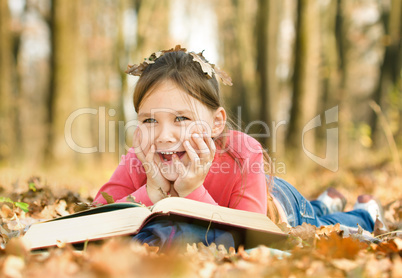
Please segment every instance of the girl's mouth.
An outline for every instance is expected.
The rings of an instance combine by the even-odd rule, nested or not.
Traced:
[[[172,155],[175,154],[179,157],[179,159],[186,153],[185,151],[177,152],[171,152],[173,151],[167,152],[169,151],[165,152],[162,151],[158,153],[160,157],[162,162],[167,162],[172,161]]]

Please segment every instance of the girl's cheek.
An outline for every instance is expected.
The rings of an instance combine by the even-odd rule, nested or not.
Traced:
[[[202,150],[202,145],[201,147],[196,143],[194,139],[193,134],[197,134],[201,137],[202,137],[206,136],[202,133],[207,133],[209,137],[210,135],[211,137],[211,130],[209,126],[206,122],[198,121],[200,122],[193,122],[186,130],[185,140],[188,140],[193,149],[199,154]]]
[[[152,143],[153,143],[152,138],[152,134],[148,128],[147,129],[145,125],[141,125],[139,126],[140,130],[140,134],[141,138],[140,143],[141,148],[146,156],[150,148]]]
[[[192,122],[189,126],[186,127],[185,139],[189,140],[191,138],[192,134],[196,133],[200,135],[204,134],[202,133],[206,133],[210,136],[212,132],[211,128],[208,124],[207,122],[203,121],[194,121],[196,122]]]
[[[142,141],[141,142],[141,149],[145,152],[143,153],[147,154],[153,142],[152,141],[150,137],[148,136],[144,136]]]

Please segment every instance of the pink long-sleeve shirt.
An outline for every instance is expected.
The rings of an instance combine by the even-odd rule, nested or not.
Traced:
[[[241,132],[235,131],[229,131],[225,151],[218,148],[211,167],[202,186],[199,187],[187,196],[185,198],[226,207],[255,212],[266,214],[267,210],[267,185],[263,165],[263,156],[261,144],[253,138]],[[107,203],[100,192],[105,192],[112,196],[116,202],[125,202],[128,195],[132,195],[138,203],[140,202],[147,206],[154,205],[147,194],[146,185],[147,177],[142,164],[135,154],[132,147],[125,156],[123,155],[119,165],[108,182],[101,187],[95,198],[94,203]]]

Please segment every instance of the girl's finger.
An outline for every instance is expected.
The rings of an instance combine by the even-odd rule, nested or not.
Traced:
[[[175,168],[177,173],[182,177],[184,176],[186,171],[186,167],[184,165],[180,160],[176,154],[173,154],[172,156],[173,160],[173,164]]]
[[[209,161],[213,160],[214,154],[211,149],[209,141],[208,142],[209,137],[208,135],[203,133],[202,136],[203,137],[195,136],[195,142],[196,142],[199,149],[200,149],[199,154],[199,158],[203,161],[209,162]]]
[[[153,143],[150,148],[150,149],[145,157],[145,160],[148,162],[153,162],[154,157],[155,153],[155,146]]]
[[[210,151],[212,158],[213,159],[215,155],[216,150],[216,146],[213,139],[209,136],[207,135],[209,134],[204,133],[204,138],[205,142],[207,145]]]
[[[150,149],[146,156],[144,156],[144,161],[142,161],[143,166],[148,173],[153,177],[155,177],[157,169],[153,159],[155,152],[155,146],[153,145],[151,145]]]
[[[191,161],[191,162],[195,163],[196,161],[200,159],[194,148],[191,146],[190,142],[186,140],[184,143],[184,146],[189,157]]]
[[[197,153],[201,154],[200,155],[209,153],[210,151],[207,145],[204,140],[204,139],[200,134],[196,133],[194,133],[193,135],[192,133],[192,138],[196,145],[198,149]]]

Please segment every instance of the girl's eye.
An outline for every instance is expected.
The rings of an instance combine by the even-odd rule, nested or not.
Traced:
[[[147,118],[149,119],[146,119],[142,122],[145,123],[156,123],[156,120],[152,118]]]
[[[178,122],[188,120],[190,119],[184,116],[177,116],[175,120]]]

